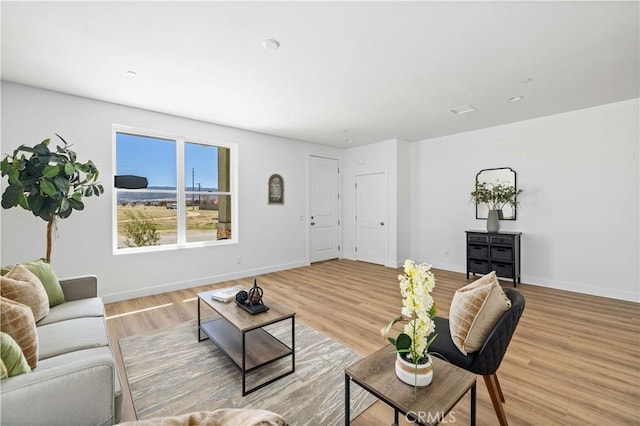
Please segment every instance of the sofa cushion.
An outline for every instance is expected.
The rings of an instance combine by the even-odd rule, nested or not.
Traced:
[[[511,306],[510,300],[504,293],[496,277],[495,270],[476,281],[463,287],[455,292],[450,308],[449,317],[450,332],[454,343],[462,353],[466,355],[480,349],[498,320]]]
[[[63,291],[58,279],[50,264],[44,261],[44,259],[39,259],[21,264],[25,267],[39,278],[43,285],[48,296],[50,306],[52,307],[65,302]],[[14,267],[12,266],[0,268],[0,275],[5,275]]]
[[[113,357],[112,351],[109,347],[105,346],[96,348],[86,349],[75,351],[44,359],[39,362],[37,371],[41,371],[46,369],[53,368],[63,365],[76,363],[76,362],[87,359],[93,356],[105,355],[108,356]],[[120,396],[122,392],[122,387],[116,372],[115,379],[115,389],[116,397]],[[115,357],[114,359],[114,366],[115,364]]]
[[[19,345],[9,334],[0,331],[0,356],[2,364],[2,370],[1,377],[2,379],[27,373],[31,371],[31,369]]]
[[[57,322],[37,327],[38,338],[40,347],[40,358],[41,360],[78,350],[101,347],[109,344],[103,317],[86,317]]]
[[[17,342],[25,356],[31,369],[36,369],[38,361],[38,336],[32,310],[27,306],[16,302],[1,296],[0,297],[0,331],[7,333]]]
[[[35,321],[38,321],[48,315],[50,309],[48,296],[39,278],[23,266],[18,264],[5,275],[0,278],[0,295],[28,306],[31,308]]]
[[[64,303],[51,308],[49,314],[36,324],[40,326],[71,319],[87,317],[99,317],[104,316],[104,305],[102,299],[95,296],[94,298],[82,299]]]

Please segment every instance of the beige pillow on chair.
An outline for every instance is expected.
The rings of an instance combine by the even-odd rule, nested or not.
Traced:
[[[480,350],[496,323],[511,306],[511,301],[504,293],[496,277],[495,270],[488,274],[456,291],[451,304],[449,315],[449,321],[451,337],[457,348],[465,355]]]

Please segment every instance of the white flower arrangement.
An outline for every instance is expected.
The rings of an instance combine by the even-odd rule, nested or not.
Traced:
[[[401,354],[409,361],[418,364],[425,362],[427,358],[429,345],[436,339],[434,320],[437,310],[431,292],[435,286],[435,278],[431,270],[431,265],[425,264],[417,264],[411,260],[406,260],[404,264],[404,274],[398,275],[398,279],[403,302],[402,315],[392,321],[382,329],[382,333],[392,345],[396,346],[396,351]],[[396,339],[387,336],[393,325],[402,321],[406,321],[403,331]]]

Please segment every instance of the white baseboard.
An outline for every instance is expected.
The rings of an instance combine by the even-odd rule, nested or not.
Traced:
[[[596,296],[639,303],[640,303],[640,293],[636,292],[622,291],[609,288],[601,288],[574,284],[576,283],[557,281],[550,281],[541,277],[529,276],[522,276],[521,281],[531,285],[555,289]]]
[[[301,267],[310,265],[309,261],[301,261],[286,264],[276,265],[224,274],[216,275],[193,280],[163,284],[129,291],[113,293],[102,295],[104,303],[111,303],[135,298],[149,296],[179,290],[196,287],[204,285],[255,276],[268,273]]]
[[[601,288],[576,284],[576,283],[553,280],[537,276],[525,275],[521,275],[521,282],[536,286],[555,289],[596,296],[615,299],[640,303],[640,292],[623,291],[609,288]],[[437,269],[441,269],[461,273],[466,273],[466,266],[441,263],[434,263],[432,266]]]
[[[109,303],[158,294],[226,281],[306,266],[311,264],[307,261],[296,262],[223,274],[200,278],[201,279],[165,284],[128,291],[101,295],[105,303]],[[551,281],[542,277],[523,275],[520,281],[532,285],[596,296],[640,303],[640,294],[636,292],[621,291],[607,288],[590,287],[569,282]],[[465,273],[467,269],[457,265],[441,263],[433,263],[434,268],[456,272]],[[350,256],[343,254],[344,259],[357,260]]]

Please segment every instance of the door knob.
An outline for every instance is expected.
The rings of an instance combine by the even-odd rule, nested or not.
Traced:
[[[380,222],[380,225],[383,226],[384,226],[384,222]]]

